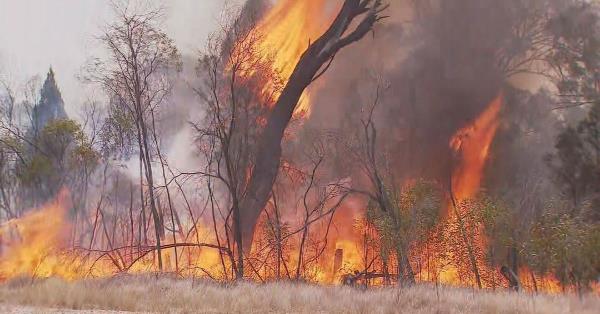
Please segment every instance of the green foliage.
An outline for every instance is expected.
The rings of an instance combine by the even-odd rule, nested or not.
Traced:
[[[600,272],[600,226],[599,225],[583,221],[566,214],[548,212],[531,228],[531,238],[525,245],[526,258],[530,267],[539,274],[553,273],[563,285],[573,285],[578,288],[587,287],[598,278]]]
[[[51,178],[56,173],[54,168],[50,160],[44,156],[40,154],[36,154],[30,159],[28,163],[21,167],[19,174],[19,177],[22,183],[26,186],[30,186],[36,183],[45,178]]]
[[[24,151],[24,147],[23,142],[16,137],[11,135],[7,135],[0,138],[0,150],[4,150],[16,153],[23,153]]]
[[[71,159],[75,166],[80,166],[85,167],[88,169],[93,168],[99,161],[100,157],[98,153],[89,142],[84,141],[79,146],[75,147],[71,154]]]
[[[400,194],[400,198],[397,209],[400,222],[401,230],[408,234],[412,234],[413,239],[419,241],[424,239],[439,220],[439,216],[441,212],[442,202],[442,195],[438,187],[431,183],[420,181],[406,189]]]
[[[407,248],[419,241],[424,240],[439,220],[442,206],[442,194],[439,189],[439,187],[432,183],[423,181],[419,181],[414,184],[409,185],[404,188],[398,193],[387,192],[388,196],[391,201],[392,208],[388,211],[383,210],[377,206],[374,202],[370,202],[366,214],[367,221],[375,227],[379,240],[382,253],[382,257],[386,257],[399,248]]]
[[[90,173],[98,162],[99,158],[91,143],[77,122],[69,119],[55,119],[47,122],[37,137],[32,138],[23,155],[24,159],[17,169],[17,175],[23,186],[29,189],[28,198],[39,198],[42,202],[48,197],[52,197],[64,185],[74,184],[77,178],[86,173]]]
[[[572,6],[550,21],[549,30],[555,42],[548,59],[551,66],[556,70],[557,78],[557,86],[561,94],[570,99],[583,99],[597,103],[599,99],[598,82],[598,71],[600,67],[600,20],[595,5],[582,1]]]
[[[75,121],[70,119],[56,119],[48,122],[42,131],[42,137],[60,137],[69,136],[81,138],[82,134],[81,128],[79,124]]]
[[[588,217],[596,221],[600,221],[600,183],[600,104],[593,106],[589,111],[587,117],[578,124],[576,128],[568,127],[557,137],[555,153],[547,157],[547,161],[554,174],[557,184],[565,196],[573,202],[573,214],[577,214],[587,202],[592,204],[587,213]]]
[[[505,248],[509,248],[518,246],[520,241],[516,234],[515,226],[519,214],[515,212],[500,200],[495,199],[484,195],[479,198],[479,206],[477,207],[480,212],[481,222],[484,226],[485,234],[488,239]]]
[[[366,216],[367,222],[374,226],[377,233],[381,256],[383,260],[387,260],[392,252],[396,249],[400,240],[399,230],[397,230],[393,216],[385,212],[380,210],[374,202],[369,202],[367,209]]]
[[[127,156],[131,153],[132,148],[137,145],[137,133],[135,122],[131,116],[123,106],[112,104],[109,109],[109,113],[105,120],[102,128],[100,132],[100,141],[103,145],[102,150],[104,154],[109,154],[118,153]]]
[[[553,273],[564,285],[573,285],[579,289],[586,287],[600,276],[600,163],[600,18],[595,4],[582,1],[571,6],[550,22],[549,29],[553,35],[555,44],[549,59],[549,63],[555,71],[556,84],[562,100],[570,106],[581,107],[587,110],[587,115],[574,126],[568,126],[556,137],[555,152],[547,157],[547,162],[554,175],[556,185],[563,191],[563,201],[551,203],[540,218],[530,229],[530,238],[524,245],[524,251],[529,265],[540,274]]]
[[[555,176],[557,185],[563,193],[573,204],[570,216],[578,215],[585,206],[587,210],[586,217],[600,222],[600,152],[600,18],[597,7],[593,4],[580,2],[567,10],[551,21],[549,28],[555,39],[555,45],[549,60],[550,65],[556,70],[556,85],[560,92],[561,96],[569,105],[578,106],[583,106],[587,111],[586,117],[575,126],[568,126],[557,137],[555,147],[557,152],[547,157],[547,161]]]

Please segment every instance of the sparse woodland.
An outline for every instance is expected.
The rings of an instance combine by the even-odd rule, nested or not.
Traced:
[[[103,51],[82,66],[81,82],[98,93],[80,106],[78,116],[67,115],[60,89],[60,75],[51,68],[44,80],[13,81],[0,75],[0,279],[22,290],[28,280],[34,289],[48,289],[42,278],[55,277],[92,287],[88,280],[154,273],[181,279],[172,285],[195,285],[196,280],[212,282],[196,290],[218,294],[212,284],[250,281],[232,289],[253,289],[253,284],[288,285],[277,281],[346,285],[368,290],[376,300],[387,298],[379,286],[397,286],[411,294],[445,285],[484,290],[513,290],[522,293],[577,293],[580,297],[600,293],[600,9],[595,2],[580,0],[462,0],[434,1],[339,0],[335,5],[323,0],[252,1],[223,9],[218,26],[196,55],[183,55],[164,29],[165,8],[134,2],[113,2],[114,19],[103,26],[94,40]],[[484,296],[481,304],[453,308],[447,312],[476,311],[504,312],[490,305],[505,296]],[[183,167],[174,148],[177,133],[185,129],[190,135],[183,148],[194,160]],[[117,309],[151,311],[152,307],[120,305]],[[442,291],[444,303],[455,304],[453,293]],[[340,311],[335,305],[324,305],[315,310]],[[2,286],[0,298],[10,298],[11,290]],[[32,303],[44,306],[64,306],[39,300]],[[274,310],[289,311],[292,300]],[[524,306],[523,312],[547,311]],[[414,311],[434,311],[412,304]],[[587,312],[595,306],[583,304],[580,309]],[[284,289],[305,289],[291,284]]]

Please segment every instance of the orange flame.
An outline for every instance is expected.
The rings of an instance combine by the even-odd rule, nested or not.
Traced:
[[[461,129],[453,136],[450,142],[450,146],[458,156],[460,160],[458,166],[453,170],[452,183],[452,189],[457,202],[473,197],[479,191],[485,164],[488,158],[489,148],[495,136],[498,126],[498,117],[503,101],[503,96],[501,92],[489,105],[485,111],[472,123]]]
[[[91,264],[78,258],[77,254],[67,252],[71,227],[67,214],[66,193],[63,193],[57,200],[29,213],[22,218],[11,220],[0,227],[0,280],[21,276],[42,277],[56,276],[71,280],[85,277],[93,266],[96,276],[108,276],[117,272],[107,259]],[[288,81],[297,63],[310,43],[315,40],[325,31],[333,15],[325,9],[334,1],[320,0],[279,0],[255,28],[261,35],[259,50],[263,58],[272,58],[272,65],[284,82]],[[456,132],[449,143],[456,156],[458,162],[452,174],[453,197],[459,202],[471,198],[479,192],[486,162],[489,157],[489,150],[499,126],[499,114],[504,100],[501,92],[476,119]],[[327,250],[321,259],[308,272],[314,274],[314,280],[321,283],[339,282],[342,272],[362,270],[368,262],[361,251],[363,238],[350,227],[356,217],[352,215],[338,216],[333,220],[350,231],[342,235],[330,235]],[[221,257],[216,249],[179,249],[177,262],[187,270],[183,275],[202,275],[212,273],[218,279],[226,276],[222,271]],[[126,270],[130,272],[157,271],[153,257],[150,253],[148,258],[137,261]],[[436,278],[443,283],[460,284],[458,269],[450,267],[442,269]],[[295,110],[296,114],[310,115],[310,91],[306,91]],[[212,230],[197,224],[198,236],[207,243],[216,243]],[[166,271],[173,270],[176,258],[172,249],[164,249],[163,256]],[[560,285],[552,278],[543,278],[536,286],[548,286],[550,290],[557,291]],[[342,254],[339,269],[331,267],[337,250]],[[290,265],[297,264],[294,255],[286,262]],[[476,239],[477,245],[485,246],[485,239]],[[273,84],[268,84],[264,87],[270,92],[274,89]],[[453,265],[447,261],[440,261],[439,265]],[[524,286],[533,285],[524,277]],[[165,245],[173,244],[169,236]],[[227,260],[225,268],[232,268]],[[480,266],[484,265],[483,261],[477,261]],[[179,243],[188,239],[178,239]]]
[[[89,276],[98,277],[109,277],[119,272],[140,273],[157,271],[155,251],[147,254],[145,258],[136,259],[137,254],[143,254],[144,250],[129,255],[126,249],[116,250],[100,258],[95,258],[103,252],[71,247],[71,238],[72,225],[68,216],[69,200],[69,193],[64,189],[56,199],[36,209],[32,209],[23,217],[11,220],[0,226],[0,281],[21,277],[39,278],[58,277],[67,280],[78,280]],[[183,275],[191,275],[196,276],[211,273],[217,278],[224,277],[218,252],[211,248],[199,248],[192,246],[187,248],[179,248],[178,253],[179,272]],[[162,249],[165,271],[175,271],[175,257],[173,249]],[[214,238],[212,231],[199,224],[195,229],[198,233],[198,238],[211,243]],[[172,245],[172,240],[168,239],[163,245]],[[186,239],[177,238],[178,243],[186,242]],[[98,234],[97,238],[104,236]]]
[[[448,204],[446,210],[446,220],[457,219],[457,213],[462,217],[464,208],[461,203],[473,197],[479,192],[486,162],[489,156],[489,150],[499,126],[499,115],[503,102],[503,94],[500,93],[475,120],[457,131],[452,137],[449,144],[455,155],[457,163],[452,171],[451,189],[453,201]],[[464,284],[460,277],[460,270],[451,262],[452,256],[446,255],[442,261],[436,261],[434,267],[438,269],[439,273],[435,275],[435,279],[447,284]],[[478,232],[472,244],[474,250],[483,251],[486,246],[486,240]],[[451,232],[447,227],[439,231],[444,238],[452,237]],[[483,255],[477,255],[476,261],[477,267],[484,267]],[[495,273],[493,269],[480,269],[481,272]],[[431,276],[421,274],[421,277],[431,278]]]
[[[311,42],[319,38],[325,31],[331,16],[325,9],[331,1],[321,0],[281,0],[274,6],[258,24],[257,29],[262,36],[260,44],[260,50],[265,58],[273,56],[273,67],[279,74],[284,83],[288,81],[298,61]],[[301,98],[295,110],[296,114],[302,113],[306,115],[310,114],[310,92],[306,91]]]
[[[2,248],[0,256],[0,278],[6,279],[21,276],[28,276],[41,277],[58,276],[68,279],[73,279],[75,275],[70,267],[64,263],[64,257],[60,252],[67,241],[71,228],[70,224],[65,223],[68,193],[63,191],[57,200],[44,205],[41,209],[31,211],[21,218],[11,220],[0,227],[0,233]]]

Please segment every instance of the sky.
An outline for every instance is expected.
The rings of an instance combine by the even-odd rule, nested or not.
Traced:
[[[0,74],[12,82],[22,82],[33,76],[37,75],[44,79],[49,67],[53,67],[69,115],[75,115],[81,103],[94,93],[79,81],[77,77],[86,61],[100,52],[95,36],[99,35],[103,25],[111,20],[112,12],[109,0],[0,0]],[[168,14],[164,24],[166,33],[175,41],[182,54],[193,54],[203,47],[207,36],[214,31],[221,8],[226,4],[226,0],[166,0],[161,2],[168,8]]]

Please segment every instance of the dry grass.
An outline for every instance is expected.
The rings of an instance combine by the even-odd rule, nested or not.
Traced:
[[[568,295],[559,296],[522,294],[503,292],[484,292],[452,288],[437,288],[430,286],[419,286],[409,289],[385,288],[362,291],[350,288],[314,286],[305,284],[275,283],[260,285],[246,283],[227,286],[212,283],[164,278],[157,279],[149,277],[124,277],[112,279],[90,280],[69,283],[56,279],[38,281],[33,284],[25,280],[9,282],[0,286],[0,303],[6,305],[24,305],[45,308],[80,309],[89,310],[94,309],[145,312],[178,313],[384,313],[600,313],[600,298],[591,295],[580,298]]]

